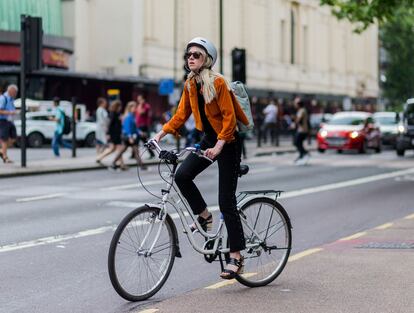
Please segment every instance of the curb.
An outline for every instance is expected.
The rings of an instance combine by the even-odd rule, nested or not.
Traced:
[[[55,168],[36,170],[37,169],[22,171],[23,172],[18,171],[14,172],[0,174],[0,179],[7,178],[17,177],[22,176],[31,176],[47,174],[64,173],[76,172],[81,171],[89,171],[107,169],[106,166],[91,164],[68,167]],[[292,147],[292,148],[277,150],[277,148],[273,150],[258,152],[253,153],[253,157],[267,156],[272,155],[281,155],[287,153],[295,153],[297,152],[296,148]],[[147,161],[143,164],[150,166],[156,165],[159,163],[156,161]],[[131,167],[136,167],[135,163],[129,163],[125,164]],[[308,148],[309,151],[316,151],[316,148]]]

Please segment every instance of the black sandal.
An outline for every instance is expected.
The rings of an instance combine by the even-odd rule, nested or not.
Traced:
[[[235,271],[228,269],[224,269],[220,276],[222,279],[226,279],[228,280],[236,278],[239,275],[243,273],[244,267],[244,258],[245,257],[241,256],[240,259],[233,258],[229,258],[229,260],[225,263],[228,265],[233,265],[237,267],[237,270]]]
[[[200,225],[205,232],[210,231],[212,228],[213,218],[211,213],[206,219],[200,216],[197,217],[197,220]],[[198,230],[195,223],[193,223],[190,227],[191,232],[193,233]]]

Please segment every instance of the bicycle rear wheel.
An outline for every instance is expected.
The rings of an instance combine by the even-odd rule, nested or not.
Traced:
[[[116,291],[120,296],[129,301],[139,301],[147,299],[155,294],[163,286],[171,271],[176,253],[177,248],[176,245],[177,239],[173,222],[168,214],[164,223],[158,218],[160,209],[155,207],[142,206],[129,213],[120,223],[115,232],[111,242],[108,257],[108,267],[110,279],[113,286]],[[154,242],[157,233],[161,227],[160,235],[151,253],[147,253]]]
[[[242,253],[245,259],[244,264],[244,274],[240,275],[236,278],[240,283],[250,287],[257,287],[267,285],[279,276],[285,266],[289,256],[291,248],[291,227],[289,218],[283,207],[276,201],[269,198],[263,197],[253,199],[244,204],[241,208],[240,216],[245,220],[243,227],[247,245],[253,245],[253,247],[245,249]]]

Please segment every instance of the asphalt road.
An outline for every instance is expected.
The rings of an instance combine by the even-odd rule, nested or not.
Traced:
[[[1,205],[0,216],[0,312],[105,312],[131,312],[151,304],[192,290],[210,285],[219,281],[219,263],[209,264],[189,247],[188,241],[180,234],[182,259],[176,259],[172,273],[165,286],[151,299],[142,303],[129,303],[120,298],[111,287],[107,272],[107,253],[114,227],[131,209],[152,199],[138,184],[135,169],[124,172],[95,171],[25,177],[9,178],[1,181],[0,196]],[[239,190],[258,189],[278,189],[286,191],[280,201],[287,210],[293,222],[293,253],[315,247],[404,216],[413,212],[412,192],[414,184],[414,157],[397,158],[394,152],[389,151],[379,154],[360,155],[327,153],[323,155],[314,154],[308,166],[298,167],[293,165],[291,154],[250,159],[251,173],[239,181]],[[197,179],[208,203],[214,207],[217,203],[217,169],[213,166]],[[155,168],[141,174],[152,192],[163,186]]]

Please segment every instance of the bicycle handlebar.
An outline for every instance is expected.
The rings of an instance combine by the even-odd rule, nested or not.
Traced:
[[[168,152],[173,154],[177,158],[178,158],[182,157],[185,153],[190,152],[194,153],[200,157],[202,157],[213,163],[214,161],[208,157],[204,155],[205,151],[200,149],[200,145],[197,144],[193,147],[188,147],[184,148],[181,152],[176,153],[172,151]],[[156,151],[160,157],[161,152],[167,150],[163,150],[157,141],[153,139],[150,139],[146,144],[145,142],[145,146]]]

